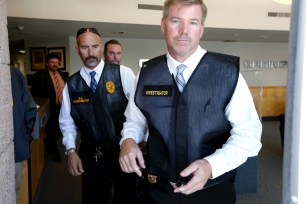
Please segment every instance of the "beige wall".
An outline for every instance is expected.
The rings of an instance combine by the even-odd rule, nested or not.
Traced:
[[[15,190],[14,175],[15,171],[14,160],[14,154],[13,133],[12,105],[11,82],[10,78],[9,61],[8,30],[7,32],[6,0],[0,0],[0,88],[0,130],[0,190],[0,203],[7,204],[11,204],[15,203]]]
[[[164,0],[113,0],[109,1],[103,0],[92,0],[88,1],[84,0],[57,0],[53,1],[45,0],[28,0],[24,1],[18,0],[9,0],[7,10],[8,16],[50,19],[75,20],[96,22],[127,23],[138,24],[159,25],[162,11],[150,10],[142,10],[138,9],[138,4],[145,4],[162,5]],[[278,18],[268,17],[267,12],[286,12],[290,13],[291,5],[286,5],[278,4],[270,0],[256,0],[251,1],[239,0],[232,1],[226,0],[204,0],[207,5],[209,14],[206,23],[206,27],[219,28],[254,29],[263,30],[289,30],[290,18]]]

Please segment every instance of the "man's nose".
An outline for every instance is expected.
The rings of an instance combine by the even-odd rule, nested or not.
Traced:
[[[180,33],[183,34],[187,34],[189,30],[189,26],[190,26],[188,21],[182,21],[180,25]]]

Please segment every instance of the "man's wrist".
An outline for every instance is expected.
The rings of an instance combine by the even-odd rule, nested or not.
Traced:
[[[76,149],[74,148],[68,148],[70,149],[66,150],[65,154],[69,157],[70,154],[76,151]]]

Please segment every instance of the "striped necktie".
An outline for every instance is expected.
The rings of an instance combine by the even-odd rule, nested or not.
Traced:
[[[183,73],[186,68],[187,67],[183,64],[180,64],[177,68],[176,82],[179,90],[181,91],[179,92],[182,92],[186,83],[183,76]]]
[[[90,72],[91,78],[91,82],[90,86],[93,92],[95,92],[97,85],[97,80],[96,82],[94,75],[95,77],[96,72],[95,71],[91,71],[93,72]]]
[[[62,101],[62,93],[63,89],[60,84],[58,76],[58,72],[57,71],[53,71],[55,72],[52,72],[54,77],[55,84],[55,88],[58,100],[58,101],[61,105]]]

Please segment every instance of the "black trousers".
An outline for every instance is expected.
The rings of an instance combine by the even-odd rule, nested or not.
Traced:
[[[119,157],[119,145],[114,146],[106,150],[102,150],[103,156],[97,159],[94,156],[91,152],[93,152],[92,149],[88,149],[81,145],[80,150],[80,155],[82,162],[84,172],[82,176],[82,204],[114,204],[133,203],[137,203],[136,186],[136,174],[129,174],[122,172],[118,161]]]
[[[57,105],[53,107],[52,110],[50,108],[50,117],[46,125],[46,137],[44,141],[45,141],[45,146],[47,153],[52,155],[59,154],[58,145],[57,147],[57,142],[62,136],[62,134],[60,130],[58,118],[59,117],[60,107],[61,106]]]
[[[141,197],[141,202],[144,204],[234,204],[236,201],[236,196],[234,187],[234,183],[230,181],[224,181],[224,182],[214,186],[200,190],[190,195],[188,195],[177,193],[173,193],[173,188],[169,181],[162,180],[155,184],[149,184],[144,178],[139,185],[139,190]]]

